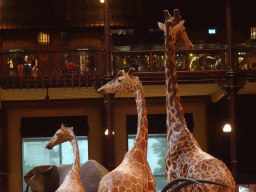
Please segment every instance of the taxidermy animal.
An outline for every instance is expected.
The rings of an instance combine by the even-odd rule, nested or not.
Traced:
[[[66,127],[62,124],[60,129],[56,131],[55,135],[54,135],[46,146],[46,148],[51,149],[55,146],[57,145],[68,141],[71,142],[74,154],[74,162],[71,169],[68,173],[60,187],[58,188],[56,192],[83,192],[85,191],[81,182],[80,175],[80,162],[79,149],[77,141],[77,139],[73,130],[73,127]]]
[[[133,147],[126,153],[122,162],[118,167],[103,177],[100,183],[99,188],[99,192],[112,192],[135,191],[140,192],[144,191],[151,192],[156,192],[156,186],[154,178],[151,170],[147,160],[148,136],[148,129],[147,112],[143,90],[142,85],[138,77],[133,77],[134,70],[131,68],[126,74],[120,71],[113,80],[109,82],[96,91],[104,95],[110,93],[122,94],[123,93],[134,93],[136,101],[138,116],[138,120],[137,133]]]
[[[166,89],[167,128],[167,149],[165,161],[165,171],[167,178],[167,183],[171,182],[174,178],[183,177],[199,180],[204,180],[221,183],[232,188],[206,184],[203,186],[194,184],[185,187],[180,191],[193,191],[216,192],[228,192],[235,191],[235,181],[230,171],[224,163],[203,151],[188,129],[181,104],[178,88],[175,61],[175,43],[180,39],[186,47],[191,47],[191,43],[188,38],[183,25],[185,21],[181,21],[181,17],[177,8],[174,12],[174,17],[172,17],[166,9],[164,12],[165,20],[164,24],[159,23],[159,27],[164,30],[165,36],[165,45],[166,49],[165,54],[166,63],[165,67]]]
[[[45,165],[37,166],[30,170],[24,177],[24,179],[27,185],[27,189],[26,192],[28,192],[28,188],[30,187],[31,191],[34,192],[55,192],[63,182],[65,178],[68,173],[72,168],[73,164],[64,164],[59,166],[51,165]],[[96,192],[98,191],[99,183],[104,175],[106,175],[109,171],[99,163],[97,161],[93,160],[89,160],[82,164],[81,163],[80,170],[80,176],[82,184],[86,192]]]

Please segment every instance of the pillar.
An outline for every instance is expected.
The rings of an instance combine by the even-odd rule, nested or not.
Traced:
[[[7,113],[5,109],[1,107],[0,108],[0,159],[1,157],[0,164],[0,191],[3,192],[7,192],[8,190],[8,163],[7,138],[7,130],[6,119]]]
[[[236,137],[236,132],[235,111],[235,96],[238,91],[237,84],[236,86],[235,80],[236,76],[235,69],[235,61],[234,48],[234,44],[232,32],[232,22],[231,17],[232,19],[231,10],[231,0],[227,0],[226,10],[226,14],[227,34],[227,41],[228,47],[227,54],[228,74],[227,90],[229,98],[230,110],[230,124],[232,128],[231,135],[231,171],[236,182],[237,182],[237,156]]]
[[[107,79],[110,79],[111,75],[111,46],[110,25],[110,21],[109,4],[109,0],[104,0],[105,9],[104,20],[104,29],[105,45],[105,53],[107,74],[106,75]]]
[[[113,114],[114,104],[114,98],[115,94],[108,94],[104,96],[105,102],[104,100],[105,122],[105,128],[103,131],[104,143],[103,141],[104,149],[104,163],[106,168],[110,171],[112,171],[115,167],[115,163],[114,144],[114,136],[113,132],[114,132],[113,124],[113,120],[114,112]]]

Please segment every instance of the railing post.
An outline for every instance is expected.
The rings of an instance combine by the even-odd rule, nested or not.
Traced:
[[[109,4],[109,0],[104,0],[105,7],[104,22],[104,28],[105,44],[105,52],[107,71],[106,78],[109,79],[110,79],[111,75],[111,43],[110,38],[111,40],[110,33],[110,23]]]
[[[153,63],[153,51],[150,51],[150,55],[149,59],[150,65],[150,71],[153,72],[154,72]]]
[[[189,56],[189,50],[186,50],[185,53],[185,70],[190,71],[190,67]]]
[[[117,72],[117,64],[116,61],[117,63],[116,57],[117,57],[115,53],[113,53],[113,73],[116,74]],[[118,70],[120,70],[119,67],[118,65]]]

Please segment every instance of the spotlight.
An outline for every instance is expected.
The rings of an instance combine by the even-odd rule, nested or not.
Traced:
[[[231,132],[232,129],[231,128],[230,124],[225,124],[223,128],[223,132]]]

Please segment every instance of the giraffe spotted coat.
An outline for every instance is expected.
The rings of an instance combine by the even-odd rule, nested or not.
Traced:
[[[71,144],[73,149],[74,157],[74,162],[71,169],[66,176],[63,182],[56,192],[84,192],[84,190],[80,177],[80,161],[79,150],[78,146],[77,139],[74,132],[73,131],[73,127],[66,127],[63,125],[61,125],[61,129],[57,130],[55,134],[51,139],[46,146],[46,148],[51,149],[55,146],[68,141],[72,143]]]
[[[165,32],[165,45],[166,49],[165,54],[166,63],[165,67],[166,89],[167,128],[167,149],[165,163],[165,171],[167,179],[167,183],[178,177],[185,177],[193,179],[207,180],[212,181],[230,186],[231,188],[209,184],[204,184],[204,186],[197,185],[195,184],[187,186],[181,190],[183,192],[188,191],[221,192],[228,192],[235,191],[235,182],[231,173],[227,167],[223,162],[201,150],[200,146],[189,131],[185,120],[183,111],[180,100],[177,81],[175,61],[175,44],[178,41],[182,42],[186,48],[192,47],[192,45],[188,38],[183,25],[185,21],[181,21],[179,10],[174,10],[174,17],[171,16],[168,11],[164,11],[165,19],[165,23],[163,24],[159,23],[159,27]]]
[[[108,174],[103,177],[100,183],[98,192],[125,192],[123,191],[132,192],[136,191],[139,192],[156,192],[156,186],[154,178],[151,170],[147,160],[148,133],[147,111],[146,108],[145,99],[143,93],[142,85],[138,77],[132,77],[133,69],[130,69],[128,73],[123,73],[120,71],[116,77],[97,91],[102,94],[113,93],[135,93],[136,105],[137,105],[138,121],[137,134],[134,143],[133,147],[126,153],[122,162],[119,166]]]

